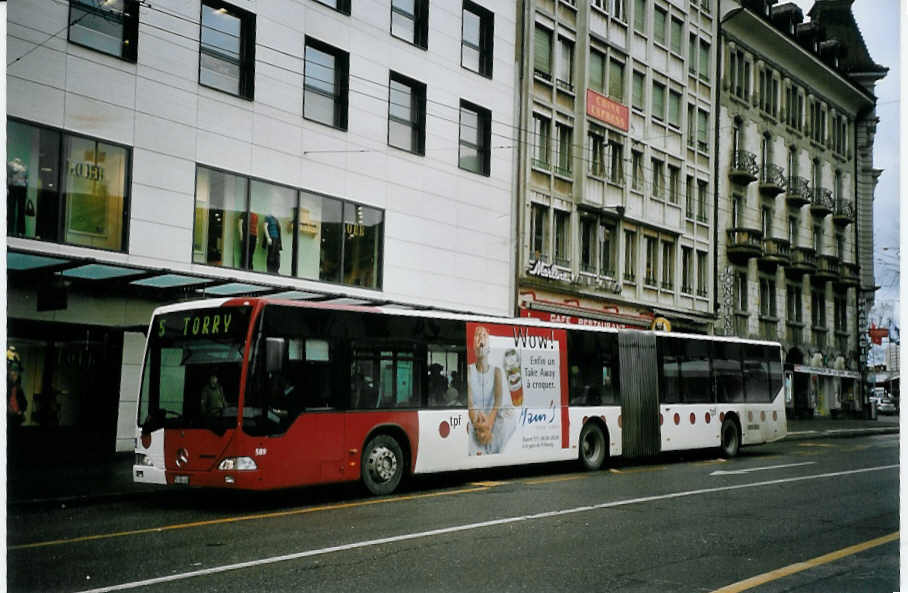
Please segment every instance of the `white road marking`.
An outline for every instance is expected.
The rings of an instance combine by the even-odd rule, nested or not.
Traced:
[[[81,593],[103,593],[126,590],[162,583],[173,582],[231,571],[262,566],[282,562],[387,544],[467,531],[489,527],[543,519],[635,504],[736,490],[857,474],[899,468],[898,464],[806,476],[802,476],[747,484],[732,485],[694,490],[608,502],[592,505],[505,518],[389,537],[376,539],[276,556],[193,571],[169,575],[82,591]]]
[[[741,475],[754,472],[775,469],[794,467],[814,464],[817,462],[803,462],[799,463],[787,464],[736,470],[718,470],[709,474],[710,476],[733,475]]]

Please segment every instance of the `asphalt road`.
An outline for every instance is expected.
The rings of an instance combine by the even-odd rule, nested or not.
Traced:
[[[116,504],[69,508],[12,510],[8,517],[8,591],[53,591],[134,590],[144,592],[225,591],[395,591],[507,592],[512,591],[695,592],[889,592],[898,590],[898,435],[781,443],[743,450],[740,457],[726,462],[706,453],[665,457],[638,463],[618,463],[601,472],[581,473],[572,464],[441,475],[414,480],[398,495],[376,500],[349,486],[252,494],[182,491]]]

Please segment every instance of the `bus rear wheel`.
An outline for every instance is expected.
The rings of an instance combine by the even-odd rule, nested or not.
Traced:
[[[404,469],[404,455],[396,438],[386,434],[380,434],[369,440],[363,452],[362,471],[362,480],[367,489],[374,495],[380,496],[390,494],[396,490],[402,480]]]
[[[731,418],[726,418],[723,422],[721,429],[721,443],[720,447],[722,456],[726,458],[732,458],[737,455],[740,447],[740,433],[737,422]]]
[[[579,444],[579,455],[581,464],[586,470],[593,471],[600,469],[606,457],[606,440],[602,430],[598,425],[592,422],[588,422],[583,428],[580,435]]]

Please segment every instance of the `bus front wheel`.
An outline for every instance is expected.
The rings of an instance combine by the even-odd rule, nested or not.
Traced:
[[[602,430],[598,425],[592,422],[588,422],[583,428],[580,435],[579,444],[579,454],[581,463],[586,470],[594,471],[600,469],[606,457],[606,440]]]
[[[401,481],[404,470],[404,458],[402,450],[397,440],[392,436],[385,434],[380,434],[371,439],[367,444],[364,450],[362,468],[362,479],[365,486],[372,494],[380,496],[390,494],[397,488]]]
[[[728,458],[732,458],[737,455],[740,447],[740,434],[737,423],[733,418],[725,418],[721,428],[721,452],[723,457]]]

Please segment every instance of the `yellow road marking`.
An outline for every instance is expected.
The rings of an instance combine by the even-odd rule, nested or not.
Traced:
[[[613,468],[608,470],[612,473],[621,474],[627,474],[638,473],[663,470],[668,469],[664,466],[655,466],[653,467],[647,467],[631,469],[619,470]]]
[[[208,520],[103,534],[98,534],[79,537],[26,544],[8,546],[7,550],[31,549],[35,548],[137,535],[241,522],[246,521],[276,518],[325,511],[344,509],[381,504],[460,494],[479,492],[489,490],[489,485],[472,488],[390,498],[369,500],[312,507],[276,512]],[[488,484],[497,485],[503,482],[494,482]]]
[[[851,546],[802,562],[797,563],[737,582],[714,591],[711,593],[737,593],[748,590],[772,581],[825,564],[835,561],[840,559],[899,539],[899,531],[888,535]]]
[[[728,460],[722,458],[718,458],[718,459],[704,461],[695,463],[695,465],[709,465],[726,463],[727,461]]]
[[[472,482],[471,485],[476,486],[480,486],[488,488],[507,484],[507,481],[479,481],[475,482]]]
[[[824,443],[799,443],[799,447],[808,447],[831,448],[838,448],[838,446],[832,444]]]
[[[589,477],[588,474],[577,474],[573,475],[559,476],[525,481],[524,483],[530,485],[543,484],[548,483],[582,479]]]

